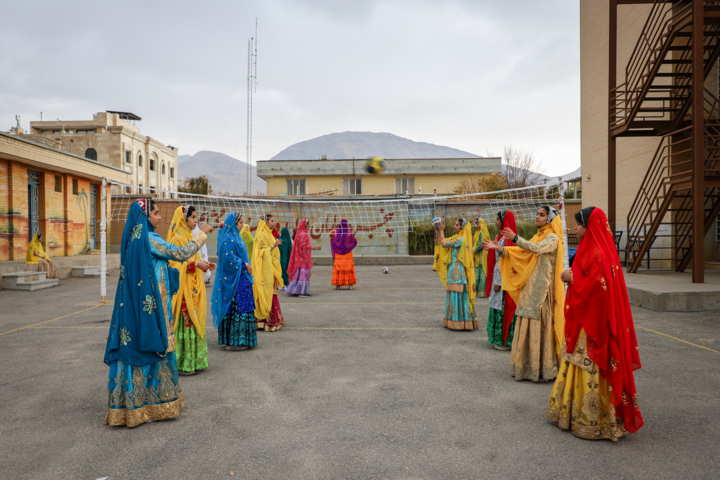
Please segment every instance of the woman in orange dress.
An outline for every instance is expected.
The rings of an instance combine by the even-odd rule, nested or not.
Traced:
[[[356,278],[352,251],[357,245],[357,241],[354,235],[350,230],[348,223],[346,219],[342,219],[334,237],[331,239],[331,246],[334,262],[331,284],[339,291],[342,286],[352,290],[356,282]]]

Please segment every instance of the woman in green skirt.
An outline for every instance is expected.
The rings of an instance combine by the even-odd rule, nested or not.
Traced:
[[[502,281],[499,266],[499,255],[496,250],[488,251],[488,276],[485,290],[490,304],[487,328],[488,340],[497,350],[507,350],[511,348],[515,324],[515,314],[516,306],[509,294],[501,289]],[[514,215],[511,211],[505,210],[497,214],[495,224],[500,231],[507,227],[517,231]],[[496,240],[503,246],[513,246],[513,242],[499,235]],[[487,250],[484,244],[483,249]]]

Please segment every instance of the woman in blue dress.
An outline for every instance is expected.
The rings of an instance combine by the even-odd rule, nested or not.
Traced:
[[[225,345],[225,350],[240,350],[244,347],[253,349],[257,344],[257,331],[254,312],[256,307],[253,295],[253,282],[252,269],[247,249],[240,232],[243,226],[243,217],[232,211],[226,218],[218,239],[218,252],[217,269],[211,302],[214,326],[218,331],[218,345]]]
[[[453,227],[455,235],[446,240],[444,233],[444,223],[439,224],[437,240],[441,247],[437,253],[439,263],[442,267],[437,269],[439,275],[446,288],[446,295],[443,322],[443,326],[452,330],[478,330],[475,309],[475,280],[474,259],[472,251],[472,234],[470,225],[467,219],[457,219]]]
[[[150,199],[139,199],[132,204],[123,232],[120,273],[104,360],[110,366],[108,386],[108,409],[104,424],[134,427],[145,422],[177,417],[183,404],[183,397],[178,381],[173,325],[170,315],[172,311],[171,299],[173,292],[167,260],[183,262],[193,256],[205,242],[212,227],[205,224],[189,243],[181,248],[167,242],[154,231],[161,219],[157,206]]]

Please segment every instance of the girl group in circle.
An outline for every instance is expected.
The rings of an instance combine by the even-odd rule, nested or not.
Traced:
[[[514,214],[508,210],[497,213],[495,224],[502,233],[492,241],[483,219],[477,217],[474,238],[468,220],[460,218],[454,224],[454,236],[446,239],[442,222],[436,227],[435,268],[446,288],[443,325],[452,330],[478,330],[474,302],[476,294],[488,297],[490,306],[487,326],[488,340],[497,350],[511,350],[510,373],[516,380],[555,381],[545,415],[555,424],[581,438],[618,440],[629,432],[634,433],[644,424],[637,400],[633,371],[641,367],[633,321],[624,278],[613,235],[604,212],[594,206],[577,212],[575,232],[580,242],[569,271],[564,269],[564,244],[561,220],[556,210],[549,205],[538,209],[535,222],[539,232],[529,240],[518,236]]]
[[[205,285],[210,271],[216,271],[210,304],[214,326],[218,331],[218,343],[227,350],[251,349],[257,345],[257,330],[275,332],[285,324],[277,294],[283,288],[290,295],[309,297],[309,284],[312,265],[311,252],[320,248],[311,246],[306,220],[300,221],[293,244],[286,228],[276,235],[276,220],[271,214],[263,215],[258,222],[254,238],[242,215],[232,211],[221,225],[218,237],[217,264],[202,259],[201,251],[212,228],[206,224],[199,227],[194,206],[182,205],[175,210],[166,240],[154,231],[162,221],[157,205],[151,199],[138,199],[130,208],[122,237],[120,273],[104,360],[109,367],[107,424],[133,427],[149,421],[177,417],[184,402],[177,375],[192,375],[208,367],[208,350],[206,336],[207,295]],[[334,262],[332,282],[337,288],[354,286],[356,282],[352,252],[357,242],[346,220],[342,220],[331,241]]]

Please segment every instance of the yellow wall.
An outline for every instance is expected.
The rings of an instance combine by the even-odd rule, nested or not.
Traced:
[[[421,186],[423,194],[433,194],[433,189],[437,189],[437,194],[451,194],[455,188],[466,175],[450,174],[452,175],[420,175],[408,176],[386,175],[359,175],[355,178],[362,178],[362,195],[395,195],[395,178],[414,178],[415,192],[410,192],[417,194]],[[306,194],[310,194],[337,189],[336,195],[343,195],[343,179],[352,177],[340,175],[330,176],[279,176],[267,178],[267,196],[276,196],[287,192],[286,179],[306,179]]]

